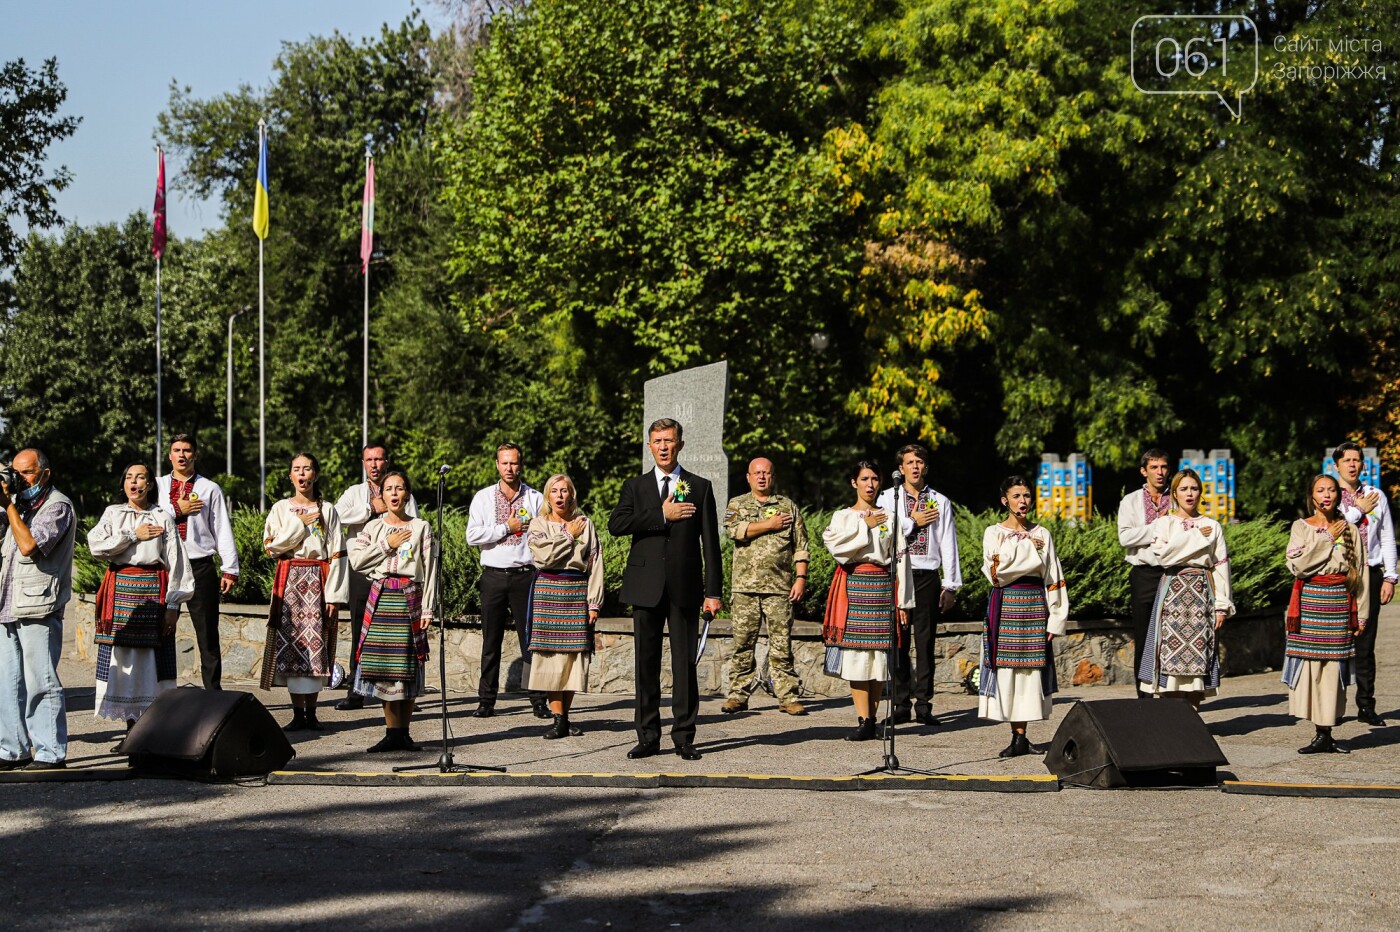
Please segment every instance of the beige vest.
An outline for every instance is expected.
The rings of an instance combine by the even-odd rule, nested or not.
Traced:
[[[32,558],[21,555],[14,540],[12,529],[7,529],[2,550],[13,562],[10,579],[11,590],[11,608],[16,618],[42,618],[61,612],[70,599],[73,558],[77,519],[75,514],[73,520],[65,535],[51,550],[47,556],[37,552]],[[71,500],[56,490],[51,490],[43,506],[35,513],[35,517],[62,504],[72,507]]]

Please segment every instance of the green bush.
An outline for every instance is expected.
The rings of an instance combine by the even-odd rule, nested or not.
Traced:
[[[1129,616],[1128,568],[1117,540],[1116,524],[1111,516],[1097,515],[1091,522],[1047,521],[1066,576],[1073,619]],[[1283,557],[1287,539],[1286,525],[1269,519],[1225,526],[1236,609],[1243,613],[1286,601],[1290,579]],[[479,613],[480,550],[465,543],[466,512],[449,506],[443,513],[443,594],[445,614],[453,619]],[[973,512],[958,507],[955,511],[963,583],[950,619],[973,620],[983,617],[990,586],[981,571],[981,541],[985,528],[1004,517],[997,511]],[[238,508],[233,513],[234,534],[243,571],[230,599],[237,602],[258,603],[269,601],[274,565],[262,550],[263,516],[254,509]],[[811,549],[806,595],[795,609],[798,618],[820,621],[836,563],[820,541],[832,512],[803,512]],[[618,599],[631,541],[608,534],[606,510],[591,514],[600,534],[605,570],[605,615],[625,615],[630,609]],[[91,557],[84,543],[82,534],[75,552],[75,590],[95,592],[105,566]],[[722,536],[725,598],[729,599],[733,544]],[[426,508],[421,515],[437,527],[435,512]]]

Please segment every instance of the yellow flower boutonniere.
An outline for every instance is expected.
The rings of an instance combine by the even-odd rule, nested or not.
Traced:
[[[674,496],[676,501],[684,501],[691,491],[691,487],[688,482],[682,479],[677,482],[674,488]]]

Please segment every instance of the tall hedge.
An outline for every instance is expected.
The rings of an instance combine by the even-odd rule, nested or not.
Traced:
[[[1067,579],[1072,618],[1128,617],[1129,611],[1128,571],[1111,516],[1098,515],[1090,522],[1048,521]],[[1288,527],[1275,520],[1254,520],[1226,526],[1234,599],[1238,611],[1249,611],[1285,602],[1291,578],[1283,561]],[[478,614],[479,550],[465,544],[466,512],[450,507],[443,514],[445,608],[448,618]],[[982,574],[980,545],[985,528],[1004,517],[996,511],[976,513],[959,508],[955,511],[963,584],[950,619],[981,619],[985,609],[990,584]],[[250,508],[234,512],[234,533],[243,569],[230,601],[258,604],[269,600],[274,563],[262,551],[263,516]],[[796,610],[799,618],[820,620],[835,561],[819,541],[832,513],[808,511],[803,516],[812,544],[808,591]],[[606,530],[606,511],[592,515],[600,533],[606,573],[605,615],[625,615],[628,608],[617,600],[630,542],[610,536]],[[91,557],[80,541],[75,561],[75,589],[92,593],[100,581],[103,566]],[[723,537],[726,600],[729,594],[732,542]],[[436,514],[428,509],[422,515],[436,526]]]

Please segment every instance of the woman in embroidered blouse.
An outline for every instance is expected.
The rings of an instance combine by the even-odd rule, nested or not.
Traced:
[[[979,681],[979,717],[1011,724],[1011,743],[998,754],[1004,758],[1025,755],[1033,750],[1026,733],[1028,721],[1042,721],[1050,717],[1051,697],[1057,688],[1051,642],[1057,634],[1063,634],[1068,613],[1068,600],[1064,577],[1049,530],[1029,519],[1033,499],[1029,482],[1015,475],[1001,484],[1001,503],[1009,510],[1005,520],[984,530],[982,571],[992,584],[984,633]]]
[[[1164,572],[1152,610],[1142,664],[1136,674],[1141,692],[1153,695],[1187,699],[1197,709],[1204,697],[1216,695],[1220,680],[1217,634],[1225,619],[1234,614],[1227,549],[1221,524],[1198,513],[1202,487],[1199,475],[1190,468],[1175,473],[1169,486],[1173,510],[1153,521],[1151,550],[1159,559]]]
[[[532,585],[527,616],[532,657],[528,690],[546,692],[554,724],[543,736],[552,740],[582,733],[570,726],[569,711],[574,693],[587,691],[589,666],[593,645],[593,630],[604,596],[604,569],[598,532],[592,522],[577,509],[575,483],[565,474],[552,475],[543,488],[544,510],[528,524],[527,541],[538,573]]]
[[[382,699],[386,723],[386,737],[368,750],[374,752],[418,749],[408,733],[415,698],[423,693],[428,646],[426,631],[433,619],[439,589],[436,560],[437,544],[427,521],[407,515],[406,508],[412,492],[408,476],[401,469],[391,468],[381,478],[381,492],[388,511],[369,523],[350,545],[350,566],[371,579],[371,589],[365,612],[365,622],[358,650],[359,666],[354,687],[356,694]]]
[[[898,554],[897,581],[891,577],[890,564],[896,560],[896,546],[888,515],[875,506],[881,482],[878,468],[869,461],[860,461],[849,478],[856,493],[855,505],[834,512],[822,540],[838,564],[829,589],[823,631],[826,647],[825,672],[849,681],[859,725],[846,740],[859,741],[874,739],[879,733],[875,722],[884,682],[889,676],[889,656],[894,647],[896,614],[900,632],[907,634],[908,610],[913,604],[912,575],[907,554]]]
[[[128,731],[160,692],[177,685],[175,631],[181,605],[194,593],[192,570],[172,517],[150,501],[156,485],[146,464],[133,464],[125,469],[122,486],[127,502],[108,507],[86,538],[92,557],[109,561],[97,599],[96,640],[97,646],[95,716],[126,722]]]
[[[1286,556],[1289,570],[1296,577],[1286,615],[1287,647],[1282,679],[1289,689],[1289,713],[1315,724],[1315,737],[1299,753],[1345,753],[1330,734],[1345,706],[1345,687],[1352,680],[1355,633],[1364,627],[1371,594],[1359,529],[1345,520],[1338,511],[1340,488],[1335,478],[1317,474],[1309,485],[1307,517],[1293,522]]]
[[[299,453],[292,458],[289,474],[294,490],[293,497],[276,502],[267,515],[264,531],[264,551],[277,561],[262,669],[261,688],[287,687],[293,707],[293,718],[284,730],[322,730],[315,709],[320,688],[330,684],[335,659],[338,609],[349,598],[349,579],[345,540],[336,509],[322,498],[319,482],[319,463],[311,454]]]

